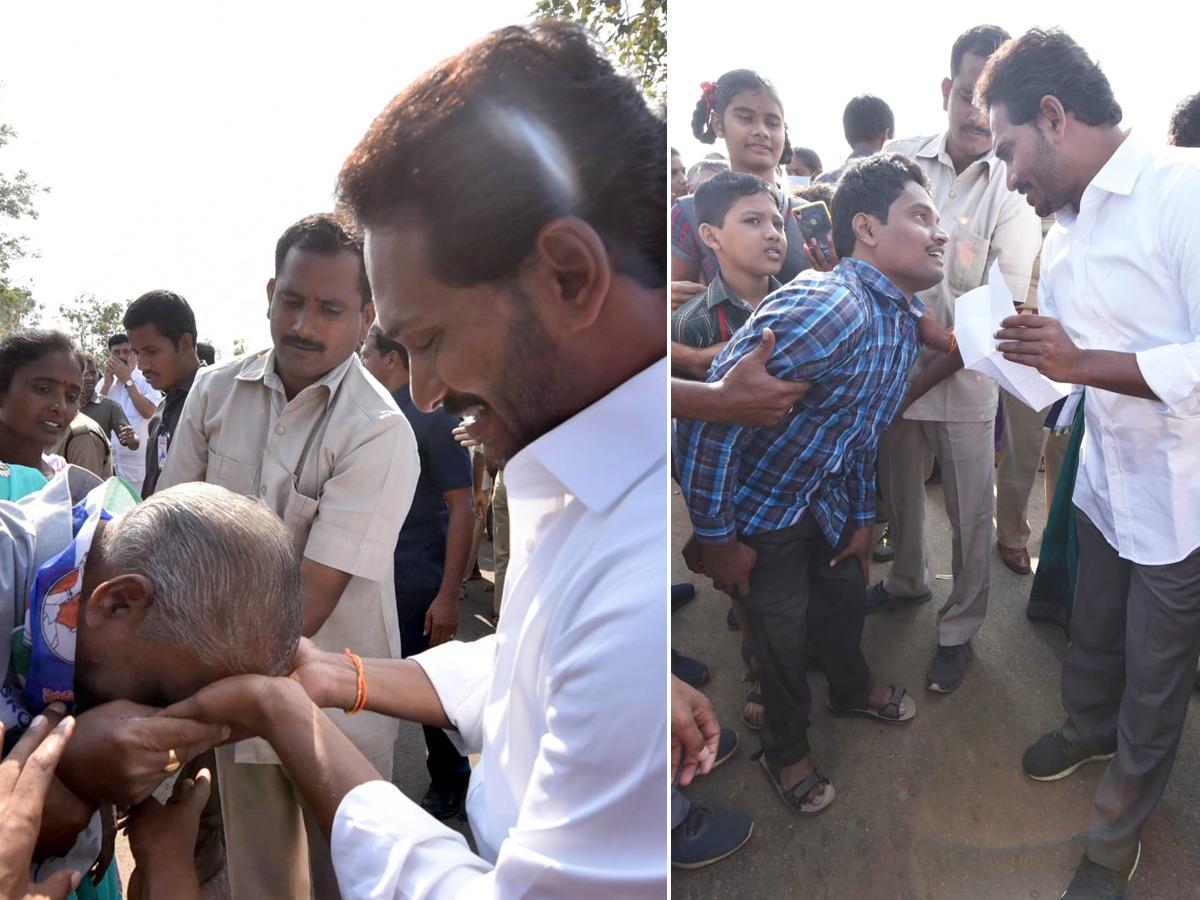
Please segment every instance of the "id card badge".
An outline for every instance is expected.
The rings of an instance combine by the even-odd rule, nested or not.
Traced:
[[[160,434],[157,439],[157,459],[160,470],[165,464],[167,456],[168,442],[168,436],[165,434]]]

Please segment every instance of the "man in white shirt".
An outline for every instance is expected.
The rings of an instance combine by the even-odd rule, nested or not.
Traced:
[[[999,390],[994,380],[962,368],[961,356],[925,349],[910,373],[913,400],[880,440],[878,465],[881,491],[889,509],[889,532],[896,548],[889,575],[868,590],[868,613],[931,600],[932,586],[926,561],[926,481],[935,455],[942,468],[942,493],[953,533],[953,587],[937,615],[937,646],[926,677],[927,688],[944,693],[961,684],[971,653],[970,642],[983,624],[989,598],[992,557],[994,494],[994,426]],[[953,327],[957,297],[983,284],[996,260],[1014,297],[1025,298],[1041,236],[1038,218],[1005,186],[1006,168],[993,154],[986,116],[972,103],[974,84],[989,54],[1009,35],[1000,28],[985,25],[969,29],[957,38],[951,52],[950,76],[940,86],[949,126],[942,134],[889,142],[884,148],[914,157],[929,177],[932,198],[950,235],[943,281],[918,295],[942,327]]]
[[[137,357],[126,334],[118,333],[108,337],[109,356],[105,368],[105,377],[101,387],[101,393],[118,403],[122,408],[130,425],[139,439],[132,446],[144,448],[148,438],[148,424],[163,396],[161,392],[151,387],[137,366]],[[145,449],[131,449],[120,441],[120,436],[114,432],[110,437],[113,449],[113,463],[115,474],[140,491],[145,477]]]
[[[667,367],[662,315],[667,306],[667,262],[660,203],[667,190],[666,132],[632,82],[619,74],[586,32],[571,24],[544,22],[497,31],[415,81],[389,104],[342,168],[338,198],[366,228],[368,266],[383,331],[409,348],[412,398],[418,407],[474,417],[468,432],[505,471],[511,516],[511,558],[498,634],[471,643],[449,642],[406,660],[363,660],[363,680],[345,654],[300,652],[297,673],[316,705],[365,708],[445,728],[462,752],[478,752],[466,805],[478,851],[375,775],[290,679],[227,681],[175,710],[263,729],[328,833],[343,898],[661,899],[667,897],[667,422]],[[482,135],[497,173],[472,205],[453,200],[479,181],[477,146]]]
[[[1166,786],[1183,729],[1200,643],[1200,471],[1195,461],[1200,435],[1200,222],[1200,155],[1121,131],[1121,110],[1104,75],[1077,44],[1062,32],[1034,30],[998,50],[980,79],[979,95],[990,109],[998,156],[1008,163],[1009,182],[1040,214],[1057,213],[1042,254],[1040,315],[1007,318],[997,336],[1007,359],[1032,366],[1056,381],[1085,385],[1086,431],[1074,497],[1079,537],[1079,568],[1070,644],[1064,659],[1061,691],[1068,721],[1030,747],[1023,760],[1027,773],[1041,781],[1065,777],[1086,761],[1111,759],[1094,796],[1083,859],[1065,898],[1122,897],[1140,856],[1139,834]]]

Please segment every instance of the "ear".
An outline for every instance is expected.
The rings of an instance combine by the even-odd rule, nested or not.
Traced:
[[[1064,136],[1066,123],[1066,112],[1058,98],[1052,95],[1044,95],[1039,104],[1039,117],[1045,120],[1048,140],[1052,143],[1059,143]]]
[[[720,246],[719,235],[718,231],[709,223],[703,223],[699,225],[699,235],[703,243],[710,248],[715,250]]]
[[[192,337],[189,333],[185,333],[180,336],[178,348],[178,353],[185,355],[195,350],[195,345]]]
[[[561,217],[544,224],[535,239],[530,273],[532,296],[547,298],[555,308],[554,314],[568,330],[581,331],[593,325],[602,309],[611,287],[612,273],[607,251],[597,232],[580,218]]]
[[[943,79],[942,84],[943,110],[948,112],[948,103],[952,88],[952,80],[948,77]]]
[[[275,285],[275,279],[273,276],[267,283],[266,290],[268,302],[268,308],[267,312],[269,318],[270,315],[270,308],[273,297],[273,293]]]
[[[723,128],[723,124],[715,109],[710,112],[710,126],[717,138],[724,139]]]
[[[97,586],[88,598],[82,611],[89,629],[93,630],[108,625],[118,625],[132,632],[137,631],[154,601],[154,585],[146,576],[128,573],[113,577]]]
[[[859,212],[853,217],[851,225],[856,238],[856,242],[872,248],[878,245],[878,239],[876,231],[879,222],[875,217],[863,212]]]
[[[361,310],[362,319],[359,338],[359,344],[363,343],[367,338],[370,327],[375,323],[375,309],[373,301],[369,301]]]

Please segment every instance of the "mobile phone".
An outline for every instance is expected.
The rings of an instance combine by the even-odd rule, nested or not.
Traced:
[[[793,207],[792,212],[800,231],[806,242],[816,239],[824,244],[832,229],[831,217],[827,205],[822,201],[816,201]]]

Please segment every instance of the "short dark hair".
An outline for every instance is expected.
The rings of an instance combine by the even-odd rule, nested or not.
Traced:
[[[836,183],[824,182],[814,182],[796,192],[796,196],[808,202],[823,202],[831,208],[833,197],[836,191]]]
[[[400,357],[406,368],[409,368],[409,357],[407,349],[401,343],[390,338],[385,334],[377,322],[370,326],[367,340],[373,341],[376,351],[383,355],[395,351]]]
[[[777,208],[779,201],[778,194],[774,187],[758,176],[749,173],[733,172],[720,172],[698,185],[694,193],[694,210],[699,224],[709,224],[718,228],[723,227],[725,217],[732,205],[740,198],[762,193],[768,195]]]
[[[1021,125],[1037,118],[1042,98],[1048,95],[1056,97],[1067,112],[1072,112],[1081,121],[1091,126],[1114,125],[1122,120],[1122,111],[1114,96],[1108,80],[1099,67],[1073,39],[1059,29],[1043,30],[1034,28],[1017,38],[1006,41],[989,59],[976,85],[977,102],[989,109],[998,104],[1005,105],[1007,118],[1013,125]]]
[[[895,126],[894,115],[889,105],[879,97],[871,94],[861,94],[852,98],[847,104],[843,113],[843,124],[845,140],[851,145],[873,139],[882,131],[887,131],[889,137],[893,134]]]
[[[276,245],[274,275],[278,278],[290,249],[297,249],[332,256],[344,251],[352,252],[359,261],[359,286],[361,297],[361,308],[365,308],[372,298],[371,288],[365,268],[364,245],[362,235],[348,218],[336,213],[319,213],[307,216],[290,225],[279,238]]]
[[[597,232],[609,253],[615,270],[651,288],[667,284],[668,252],[663,236],[662,198],[667,195],[666,124],[653,114],[634,82],[617,70],[593,35],[577,24],[543,21],[499,29],[421,76],[390,101],[341,168],[337,196],[364,228],[412,223],[437,238],[427,243],[433,275],[446,284],[463,287],[514,278],[532,251],[537,234],[547,222],[562,216],[578,216]],[[489,146],[485,157],[477,153],[481,140]]]
[[[110,351],[116,345],[124,343],[129,343],[129,338],[124,332],[111,335],[107,340],[107,345]]]
[[[748,69],[736,69],[723,74],[710,89],[705,89],[693,112],[692,129],[694,135],[701,143],[712,144],[716,142],[716,134],[712,127],[710,113],[715,111],[719,119],[723,119],[728,104],[736,94],[745,91],[765,91],[783,112],[784,107],[774,86],[769,80]],[[778,164],[785,165],[791,161],[793,152],[785,126],[784,135],[784,146]]]
[[[842,170],[833,199],[831,212],[834,246],[839,257],[851,256],[857,240],[852,225],[854,217],[859,213],[870,214],[886,225],[890,207],[911,180],[927,191],[931,188],[926,174],[914,160],[902,153],[880,153],[850,161]]]
[[[802,163],[812,172],[817,172],[823,169],[822,163],[818,155],[813,149],[805,147],[794,147],[792,150],[792,161],[798,160]]]
[[[16,369],[56,352],[67,352],[75,359],[76,350],[70,336],[60,331],[44,329],[18,329],[0,335],[0,393],[10,389]]]
[[[951,79],[957,76],[963,57],[968,54],[976,55],[986,60],[995,52],[997,48],[1011,37],[1007,31],[995,25],[979,25],[965,31],[956,39],[952,48],[950,67],[950,75]]]
[[[196,345],[197,356],[204,365],[211,366],[215,364],[216,357],[215,348],[211,343],[205,342],[198,342]]]
[[[153,324],[161,334],[171,340],[174,346],[178,347],[180,339],[184,334],[190,335],[194,346],[197,336],[195,317],[191,307],[182,296],[172,291],[159,289],[144,293],[130,304],[123,316],[123,326],[127,330]]]
[[[1176,107],[1172,114],[1169,129],[1169,136],[1177,146],[1191,148],[1200,147],[1200,92],[1184,98]]]

